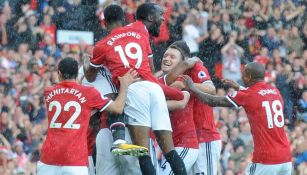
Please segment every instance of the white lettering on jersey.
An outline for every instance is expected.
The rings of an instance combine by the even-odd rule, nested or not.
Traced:
[[[274,90],[276,89],[266,89],[258,91],[258,95],[259,94],[263,96],[271,94],[275,95],[278,93]]]
[[[129,32],[131,31],[123,33],[122,33],[115,35],[108,40],[107,44],[111,46],[112,46],[115,41],[122,38],[127,37],[133,37],[137,39],[140,39],[141,37],[138,33],[134,32]]]
[[[87,101],[85,97],[77,90],[72,88],[71,89],[67,88],[63,88],[59,89],[55,89],[49,93],[46,99],[47,102],[51,101],[52,98],[56,95],[67,94],[71,94],[77,97],[80,101],[80,103],[83,103]]]

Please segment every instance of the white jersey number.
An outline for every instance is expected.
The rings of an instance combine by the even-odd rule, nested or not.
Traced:
[[[74,101],[68,101],[64,106],[64,111],[69,111],[70,108],[73,107],[75,108],[75,111],[72,116],[70,116],[68,121],[64,124],[63,128],[72,129],[78,129],[80,128],[80,124],[74,124],[74,122],[79,116],[81,112],[81,107],[79,103]],[[56,123],[56,121],[62,111],[62,107],[60,103],[57,101],[53,101],[49,104],[49,108],[48,109],[50,113],[53,109],[54,106],[56,110],[54,114],[50,123],[50,128],[60,128],[62,127],[62,123]]]
[[[284,117],[283,113],[282,104],[279,100],[274,100],[270,106],[270,101],[266,101],[262,102],[262,107],[264,107],[266,111],[267,118],[268,124],[268,128],[274,128],[273,124],[274,122],[275,126],[280,128],[284,126]],[[280,117],[280,121],[278,120]]]
[[[119,45],[120,46],[115,46],[114,49],[119,55],[121,60],[125,67],[125,68],[129,68],[129,62],[127,58],[127,57],[131,59],[137,59],[137,62],[135,66],[136,69],[139,69],[141,65],[142,61],[142,49],[140,45],[136,43],[132,42],[131,42],[127,44],[123,50],[123,47]]]

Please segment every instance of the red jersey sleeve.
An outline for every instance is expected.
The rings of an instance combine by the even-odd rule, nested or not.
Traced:
[[[89,107],[97,109],[101,112],[105,110],[112,102],[112,100],[106,97],[105,97],[101,94],[94,88],[90,88],[89,92],[88,92],[90,95],[89,101],[88,103]]]
[[[248,94],[247,95],[246,90],[238,90],[240,91],[235,91],[227,95],[226,98],[232,103],[234,107],[239,108],[240,106],[244,106],[246,103],[247,98]]]
[[[101,67],[102,63],[103,65],[104,59],[104,53],[103,55],[104,51],[103,52],[102,47],[96,46],[95,46],[93,50],[93,56],[90,61],[90,65],[94,67]]]
[[[211,80],[211,78],[206,67],[203,66],[202,63],[196,63],[192,70],[191,71],[191,77],[195,83],[202,83],[206,81]]]

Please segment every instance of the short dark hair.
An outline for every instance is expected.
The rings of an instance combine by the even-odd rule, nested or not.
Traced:
[[[70,57],[67,57],[63,59],[59,62],[58,66],[58,70],[62,75],[63,79],[76,79],[78,75],[78,62],[74,59]]]
[[[105,21],[110,23],[120,21],[124,21],[124,12],[122,8],[118,5],[113,4],[108,6],[104,9],[104,15]]]
[[[143,21],[147,20],[150,15],[154,12],[156,8],[155,5],[157,4],[153,3],[147,2],[149,3],[145,3],[139,6],[136,11],[136,19],[139,20]]]
[[[169,48],[177,49],[181,54],[183,56],[183,60],[185,58],[187,58],[191,57],[190,52],[190,50],[186,42],[182,40],[178,41],[176,41],[169,46]]]

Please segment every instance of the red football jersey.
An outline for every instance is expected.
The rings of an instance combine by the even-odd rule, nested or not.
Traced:
[[[216,128],[215,120],[214,119],[213,108],[200,101],[197,97],[192,94],[191,98],[195,100],[194,105],[193,111],[194,121],[198,138],[198,143],[208,142],[221,139],[221,137],[219,133]],[[197,63],[191,70],[187,72],[195,83],[206,83],[206,81],[211,81],[211,78],[209,74],[207,69],[201,63]]]
[[[291,162],[290,146],[285,133],[284,128],[284,114],[283,116],[284,103],[282,98],[278,89],[264,82],[259,82],[255,84],[244,90],[236,91],[230,95],[226,96],[229,101],[236,107],[242,106],[245,110],[251,127],[251,132],[253,137],[254,143],[253,163],[272,164],[278,164],[287,162]]]
[[[93,51],[93,57],[91,60],[91,65],[95,67],[99,67],[103,65],[109,68],[112,74],[114,83],[118,84],[117,78],[124,75],[129,69],[134,68],[139,74],[143,79],[147,80],[152,82],[159,83],[156,77],[154,77],[151,71],[149,60],[152,55],[152,51],[150,47],[149,35],[145,26],[141,21],[137,21],[127,26],[114,29],[109,35],[102,40],[97,43]],[[166,96],[167,97],[176,100],[183,100],[183,94],[179,90],[160,84]]]
[[[184,109],[180,110],[171,111],[170,114],[170,118],[173,131],[172,135],[175,148],[176,147],[182,147],[193,148],[198,149],[198,142],[195,127],[195,125],[193,121],[193,110],[194,100],[190,99],[187,105]],[[159,80],[160,82],[165,84],[165,80],[162,76]]]
[[[80,85],[75,82],[64,81],[45,90],[44,95],[48,112],[48,127],[47,136],[42,149],[41,161],[46,164],[50,165],[65,166],[88,166],[87,135],[87,131],[89,126],[89,122],[92,110],[95,109],[102,111],[113,101],[108,98],[102,97],[98,91],[93,87],[84,86]]]

